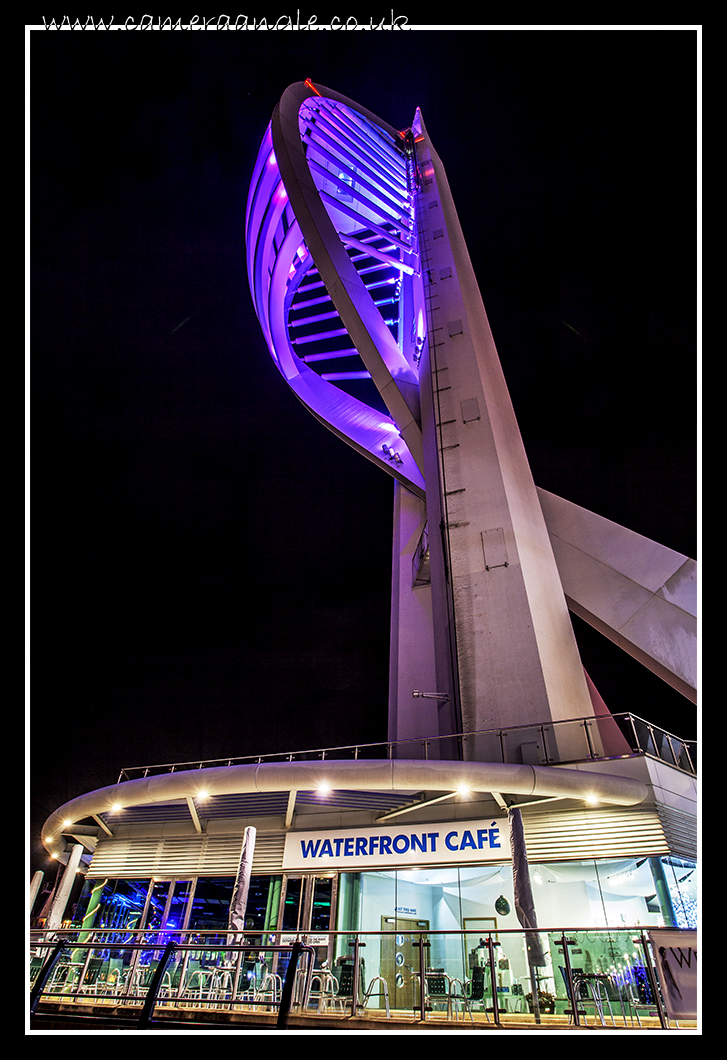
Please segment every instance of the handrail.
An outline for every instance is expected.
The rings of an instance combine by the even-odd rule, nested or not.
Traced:
[[[166,945],[145,995],[143,1009],[137,1025],[140,1030],[153,1026],[153,1014],[169,963],[176,953],[195,952],[201,949],[223,951],[227,953],[259,953],[262,945],[196,942],[190,939],[186,944],[170,940]],[[287,1027],[300,958],[306,952],[309,956],[303,992],[305,1000],[309,996],[315,952],[313,947],[298,940],[289,945],[263,944],[265,952],[291,952],[280,1001],[271,998],[268,1004],[278,1008],[277,1028]],[[61,929],[51,934],[65,936],[61,938],[31,940],[31,944],[40,948],[46,945],[54,945],[51,953],[37,976],[30,993],[30,1016],[36,1012],[47,983],[64,953],[72,947],[68,936],[74,934],[73,929]],[[88,950],[90,956],[94,949],[123,949],[135,951],[155,951],[160,949],[159,941],[129,942],[129,935],[149,935],[148,930],[132,931],[124,929],[101,929],[93,932],[83,931],[84,935],[106,935],[101,941],[71,941],[74,949]],[[234,939],[236,933],[217,931],[208,934],[232,934]],[[115,941],[107,936],[116,934],[124,937]],[[81,982],[88,963],[88,956],[81,975]],[[200,934],[197,932],[181,932],[178,934]]]
[[[46,956],[30,992],[30,1012],[32,1018],[42,997],[78,1000],[93,950],[132,951],[130,965],[134,969],[140,951],[163,951],[149,986],[140,994],[141,983],[129,975],[128,987],[122,995],[115,989],[110,992],[120,1007],[143,1004],[137,1026],[141,1029],[159,1024],[152,1018],[173,957],[184,955],[177,968],[181,971],[176,993],[172,995],[171,979],[167,1004],[182,1004],[194,993],[184,983],[187,955],[201,951],[216,951],[225,954],[221,966],[228,974],[227,985],[222,988],[222,1004],[233,1006],[261,1003],[258,993],[252,998],[239,991],[237,973],[232,984],[232,957],[236,955],[238,974],[243,953],[266,954],[289,952],[290,956],[280,996],[266,999],[264,1005],[278,1009],[277,1028],[286,1029],[294,1002],[306,1012],[313,978],[316,950],[303,932],[292,943],[265,942],[266,932],[255,933],[256,941],[237,943],[235,931],[179,931],[166,943],[160,937],[131,941],[138,936],[151,933],[121,929],[102,929],[91,932],[76,928],[35,934],[41,936],[32,941],[38,957]],[[579,944],[577,936],[599,934],[608,939],[614,932],[631,934],[631,941],[643,950],[642,961],[635,966],[642,967],[661,1027],[669,1028],[655,962],[650,951],[660,930],[672,932],[680,929],[638,925],[603,928],[588,927],[539,927],[538,932],[550,937],[550,946],[562,947],[566,993],[575,1025],[580,1025],[578,978],[570,960],[569,947]],[[481,967],[489,969],[491,1000],[495,1026],[502,1026],[498,992],[496,947],[506,946],[507,937],[526,936],[532,929],[515,928],[446,930],[421,928],[408,931],[419,954],[419,1003],[413,1007],[423,1022],[427,1017],[428,1001],[424,985],[427,968],[425,953],[437,936],[461,937],[463,954],[469,939],[477,939],[487,952]],[[329,943],[336,939],[353,948],[354,974],[358,968],[359,949],[367,944],[364,939],[397,935],[396,929],[365,931],[351,929],[328,931]],[[70,950],[88,952],[84,961],[79,952],[75,967],[81,969],[79,981],[58,989],[45,989],[61,957]],[[359,991],[354,981],[350,1016],[357,1015]],[[298,978],[301,955],[308,955],[305,977]],[[101,999],[106,995],[89,982],[88,988]],[[219,1004],[219,993],[210,993],[207,1003]],[[84,942],[73,939],[72,935],[84,935]],[[536,1022],[540,1022],[537,1008],[532,1009]],[[625,1021],[624,999],[620,1000]],[[533,1005],[537,1002],[534,990]]]
[[[382,741],[243,756],[236,756],[183,762],[150,764],[123,768],[119,773],[118,784],[132,779],[132,774],[147,776],[151,773],[168,772],[215,766],[285,760],[290,761],[343,757],[343,752],[350,752],[356,760],[361,753],[371,749],[385,750],[385,758],[392,759],[396,750],[405,756],[407,748],[424,748],[425,758],[430,758],[429,745],[445,741],[487,736],[495,736],[501,739],[508,734],[543,728],[543,725],[517,725],[396,741]],[[622,712],[602,716],[598,715],[551,722],[544,726],[548,730],[603,721],[623,722],[619,728],[633,753],[650,755],[693,775],[697,772],[693,754],[696,750],[697,740],[682,738],[630,712]],[[586,760],[606,757],[597,755],[587,742]],[[664,758],[658,752],[664,741],[669,750],[670,759]],[[674,740],[685,756],[687,767],[680,765],[681,753],[676,754]],[[640,729],[647,736],[644,740],[639,734]]]
[[[46,983],[52,974],[56,966],[67,947],[65,940],[59,940],[56,944],[50,956],[42,968],[33,985],[30,996],[30,1011],[31,1017],[36,1010],[38,1005]]]
[[[156,1004],[159,990],[169,963],[177,947],[175,941],[170,941],[167,945],[156,969],[151,983],[148,989],[141,1016],[138,1023],[139,1029],[151,1026],[153,1012]]]

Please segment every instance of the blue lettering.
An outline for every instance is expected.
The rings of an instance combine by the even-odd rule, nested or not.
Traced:
[[[414,833],[411,836],[411,847],[412,851],[416,848],[420,849],[421,851],[426,852],[426,835],[419,836]]]
[[[439,836],[439,833],[427,833],[428,837],[430,841],[430,849],[432,852],[436,852],[436,841]]]
[[[472,849],[476,849],[474,840],[472,834],[468,829],[464,831],[460,849],[470,848]]]
[[[320,857],[323,857],[325,855],[332,857],[333,855],[333,851],[331,842],[329,839],[325,839],[322,844],[320,850]]]
[[[451,831],[445,838],[445,844],[449,850],[456,851],[458,850],[458,845],[451,842],[453,837],[457,837],[458,833],[455,831]]]
[[[391,837],[384,835],[380,836],[380,854],[391,854],[390,846],[391,848]]]
[[[378,847],[380,837],[375,835],[370,838],[370,852],[371,854],[375,853]]]
[[[318,849],[320,844],[320,840],[312,841],[302,841],[301,842],[302,853],[304,858],[312,857],[316,857],[318,853]]]
[[[499,848],[501,845],[499,841],[499,828],[495,827],[491,827],[489,830],[489,843],[490,847],[495,848]],[[495,822],[493,820],[492,825],[494,826]]]
[[[341,837],[334,839],[335,846],[336,848],[335,853],[336,857],[340,857],[341,846],[344,841]]]
[[[477,832],[477,841],[478,849],[482,849],[486,845],[488,840],[488,836],[487,829],[479,829]]]
[[[393,847],[395,852],[400,854],[408,851],[409,847],[409,839],[406,835],[400,834],[395,837],[393,841]]]
[[[353,838],[346,838],[344,844],[344,856],[349,857],[353,856],[353,846],[354,842]]]
[[[357,837],[355,844],[355,850],[356,856],[363,856],[367,855],[367,841],[366,837]]]

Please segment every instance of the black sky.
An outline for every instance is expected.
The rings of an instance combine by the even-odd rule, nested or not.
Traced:
[[[31,33],[30,54],[31,683],[30,688],[31,868],[38,867],[38,831],[47,814],[71,797],[115,781],[121,767],[386,739],[392,482],[314,420],[289,391],[270,359],[252,308],[245,269],[244,216],[248,184],[261,137],[285,86],[308,77],[353,98],[400,129],[410,125],[417,105],[447,170],[537,484],[696,559],[697,409],[696,284],[697,33],[693,31],[440,31],[403,33]],[[630,710],[689,738],[697,733],[694,707],[586,627],[576,624],[585,665],[612,710]]]

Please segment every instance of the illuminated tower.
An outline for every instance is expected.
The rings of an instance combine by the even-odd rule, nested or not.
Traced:
[[[276,108],[256,161],[247,208],[247,256],[252,298],[273,359],[294,393],[328,428],[395,478],[389,737],[391,741],[477,732],[481,735],[439,743],[441,757],[530,763],[579,758],[585,730],[596,754],[619,752],[618,733],[582,667],[568,611],[575,611],[691,699],[695,686],[693,561],[536,488],[443,167],[418,111],[410,128],[401,132],[338,93],[308,81],[289,86]]]

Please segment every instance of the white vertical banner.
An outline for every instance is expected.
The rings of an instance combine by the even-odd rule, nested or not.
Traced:
[[[649,938],[655,957],[657,972],[661,986],[667,1016],[671,1019],[697,1019],[698,985],[697,960],[697,930],[668,930],[656,929],[649,932]]]
[[[256,830],[253,826],[245,829],[240,861],[229,909],[228,922],[228,930],[238,932],[231,941],[240,943],[244,937],[245,918],[255,844]]]

